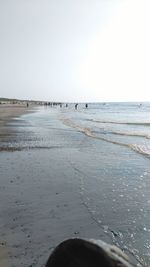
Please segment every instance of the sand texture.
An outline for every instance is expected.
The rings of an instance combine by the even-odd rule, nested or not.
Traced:
[[[0,231],[1,235],[0,246],[0,266],[5,267],[44,267],[46,261],[50,253],[57,244],[66,238],[77,237],[101,239],[109,243],[114,243],[121,246],[130,244],[133,229],[137,232],[137,238],[142,221],[136,223],[136,228],[133,228],[135,220],[139,215],[139,206],[142,205],[141,198],[139,205],[135,206],[136,195],[132,201],[133,193],[133,186],[137,188],[140,180],[136,178],[138,173],[134,173],[134,186],[131,180],[129,174],[134,163],[131,160],[127,166],[128,152],[134,156],[134,152],[118,146],[114,149],[114,145],[95,140],[79,131],[69,126],[63,124],[60,118],[60,110],[42,107],[35,113],[29,113],[25,115],[18,120],[12,120],[8,127],[9,131],[12,135],[7,135],[7,138],[0,137],[2,149],[0,153],[0,212],[1,216],[0,221]],[[129,187],[128,193],[123,193],[122,174],[128,173],[126,177]],[[137,162],[142,163],[141,158],[135,153]],[[10,122],[10,115],[5,116],[6,120]],[[123,195],[127,196],[126,201],[123,200]],[[15,117],[18,111],[14,108]],[[106,151],[110,151],[106,158]],[[139,189],[138,196],[140,195],[141,189]],[[141,171],[139,167],[136,172]],[[16,147],[19,151],[14,151]],[[126,211],[130,208],[130,213]],[[122,164],[125,160],[126,165]],[[142,160],[144,165],[145,159]]]

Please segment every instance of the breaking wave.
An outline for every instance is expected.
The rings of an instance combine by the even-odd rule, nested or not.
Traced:
[[[150,156],[150,146],[142,145],[133,144],[129,146],[131,147],[131,148],[137,152],[139,152],[141,154],[148,156]]]
[[[86,120],[88,121],[104,124],[118,124],[133,125],[139,125],[146,126],[150,126],[150,122],[133,122],[119,121],[104,120],[89,119]]]
[[[133,132],[128,132],[114,131],[108,131],[108,133],[116,135],[127,136],[135,137],[133,136],[138,137],[143,137],[147,139],[150,139],[150,135],[148,134]]]
[[[150,146],[144,145],[133,144],[129,144],[118,141],[113,140],[109,138],[108,138],[98,135],[89,128],[87,127],[83,127],[78,125],[69,119],[68,118],[60,117],[60,119],[65,125],[73,128],[89,137],[101,140],[107,142],[117,145],[118,145],[122,146],[127,147],[143,155],[150,157]],[[120,135],[137,136],[143,137],[150,138],[150,136],[148,136],[140,134],[125,133],[117,132],[111,132],[111,133]]]

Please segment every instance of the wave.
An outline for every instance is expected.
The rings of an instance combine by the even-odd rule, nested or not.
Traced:
[[[106,132],[111,134],[125,136],[139,137],[143,137],[147,139],[150,139],[150,135],[144,134],[145,133],[140,133],[134,132],[136,133],[132,132],[127,132],[113,131],[108,131]]]
[[[143,145],[131,144],[130,147],[137,152],[144,155],[149,156],[150,156],[150,146]]]
[[[99,120],[91,119],[87,119],[85,120],[98,123],[105,124],[118,124],[133,125],[139,125],[146,126],[150,126],[150,122],[133,122],[119,121],[113,121],[107,120],[109,121],[105,120],[107,121],[103,120]]]
[[[93,132],[92,132],[90,128],[82,127],[76,124],[68,118],[60,117],[60,120],[67,126],[74,128],[78,131],[84,134],[89,137],[100,140],[111,143],[117,145],[126,147],[131,149],[143,155],[150,157],[150,146],[134,144],[129,144],[118,141],[115,141],[111,139],[100,136],[98,136]]]
[[[145,133],[133,132],[126,132],[109,130],[104,129],[104,132],[103,133],[101,132],[103,134],[109,134],[125,136],[138,137],[143,137],[147,139],[150,139],[150,135]],[[62,120],[64,120],[65,124],[74,128],[81,128],[81,127],[76,124],[70,119],[62,117],[59,118]],[[99,134],[100,132],[94,130],[94,131],[89,128],[82,128],[83,129],[79,129],[82,131],[84,129],[86,132],[87,130],[88,129],[88,131],[90,131],[89,135],[94,135],[94,133],[98,133]],[[134,123],[115,122],[111,122],[112,123],[117,124],[132,124]],[[87,119],[88,121],[92,121],[97,122],[98,120],[91,119]],[[105,121],[98,121],[99,122],[102,123],[110,123],[110,122],[107,121],[103,122]],[[143,125],[142,123],[138,123],[140,126],[140,124]],[[147,125],[149,124],[150,126],[150,123],[147,123]]]

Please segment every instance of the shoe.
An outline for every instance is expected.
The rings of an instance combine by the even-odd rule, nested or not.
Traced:
[[[92,239],[88,240],[75,238],[76,239],[69,239],[64,241],[57,246],[52,253],[49,258],[47,262],[45,267],[133,267],[133,266],[130,262],[128,256],[117,247],[113,245],[108,244],[100,240],[96,240]]]

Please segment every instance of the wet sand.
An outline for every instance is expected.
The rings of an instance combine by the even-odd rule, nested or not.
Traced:
[[[10,136],[15,136],[17,129],[11,125],[11,124],[16,117],[18,120],[18,117],[24,114],[35,112],[35,105],[31,105],[28,107],[27,108],[26,104],[1,104],[0,107],[0,142],[5,141],[7,142]],[[1,147],[0,146],[0,151],[4,150]],[[7,151],[7,148],[6,149]]]
[[[22,115],[28,113],[34,112],[34,105],[31,105],[31,106],[27,108],[26,104],[14,104],[6,103],[4,104],[0,104],[0,143],[4,139],[8,140],[8,137],[15,133],[17,131],[14,128],[9,126],[9,122],[10,124],[14,118],[17,118]],[[4,267],[11,266],[12,266],[11,258],[10,253],[11,247],[10,249],[9,245],[7,246],[5,241],[2,241],[2,238],[3,234],[1,231],[0,250],[0,266]],[[2,205],[5,205],[4,201],[1,197]],[[2,150],[0,146],[0,151]],[[1,163],[0,166],[1,168]]]
[[[68,132],[68,145],[64,139],[64,132],[61,136],[62,128],[50,131],[52,142],[50,149],[43,148],[14,152],[2,151],[0,154],[0,169],[1,173],[0,192],[0,211],[1,215],[0,224],[0,230],[1,236],[0,245],[0,267],[15,267],[44,266],[47,259],[51,251],[58,243],[67,238],[74,237],[100,238],[111,243],[111,240],[103,231],[92,217],[84,202],[82,194],[82,186],[79,175],[78,170],[74,169],[73,162],[70,161],[70,153],[78,157],[76,149],[76,139],[74,145],[70,139],[70,132]],[[12,107],[2,115],[3,127],[1,123],[1,129],[5,128],[6,122],[10,122]],[[13,107],[13,115],[14,117],[25,112],[25,108],[19,109]],[[21,126],[25,125],[21,118],[19,122]],[[14,131],[13,123],[8,129]],[[11,137],[7,136],[9,142]]]
[[[13,118],[16,117],[20,116],[26,113],[31,112],[31,108],[32,110],[33,106],[31,106],[27,108],[26,104],[1,104],[0,107],[0,126],[2,126],[6,125],[7,122]]]
[[[29,267],[33,266],[44,267],[46,261],[51,251],[58,243],[67,238],[78,237],[101,239],[107,242],[117,244],[121,246],[130,244],[131,236],[133,232],[134,221],[139,215],[139,207],[135,206],[132,188],[138,185],[140,181],[136,176],[144,169],[139,167],[142,161],[139,156],[135,154],[137,160],[126,165],[130,152],[130,159],[134,152],[123,148],[115,147],[115,151],[113,144],[109,144],[95,140],[63,124],[59,118],[60,112],[55,109],[44,109],[42,110],[36,113],[26,115],[20,118],[17,123],[13,120],[9,127],[10,130],[15,129],[14,133],[17,137],[15,141],[9,136],[6,144],[16,146],[21,151],[1,151],[0,156],[0,170],[1,174],[0,181],[0,231],[1,235],[0,246],[0,266],[4,267]],[[124,205],[123,194],[123,185],[120,179],[124,179],[122,174],[126,175],[125,180],[129,184],[130,189],[126,195],[130,197],[126,199]],[[133,164],[139,165],[137,172],[134,172],[134,185],[132,185],[131,175]],[[138,222],[136,222],[136,234],[140,235]],[[149,195],[145,193],[143,202],[149,199]],[[110,150],[108,156],[104,156],[106,150]],[[140,198],[141,188],[137,194]],[[127,213],[128,205],[131,211]],[[17,134],[19,130],[19,139]]]

